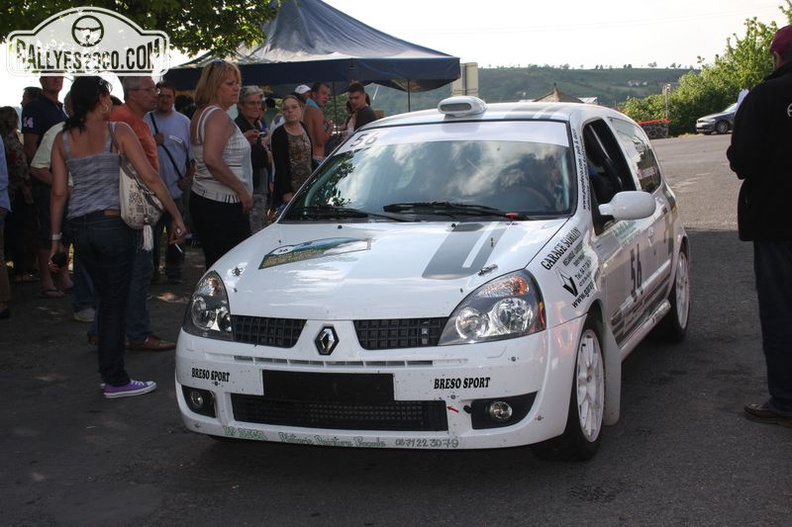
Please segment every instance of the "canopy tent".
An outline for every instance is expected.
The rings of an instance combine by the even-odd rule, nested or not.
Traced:
[[[262,44],[252,48],[242,45],[229,60],[237,64],[241,70],[244,84],[269,85],[293,85],[318,81],[347,84],[353,81],[378,84],[407,91],[422,91],[434,89],[456,80],[460,75],[459,59],[394,37],[366,25],[319,0],[285,0],[275,19],[261,25],[268,39]],[[216,57],[206,54],[168,72],[165,77],[179,89],[193,89],[197,83],[202,68]]]

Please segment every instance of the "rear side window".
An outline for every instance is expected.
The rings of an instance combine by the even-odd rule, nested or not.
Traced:
[[[647,137],[641,128],[634,124],[616,119],[612,119],[611,123],[624,150],[629,164],[638,177],[641,189],[647,192],[654,192],[661,185],[661,177],[658,162]]]

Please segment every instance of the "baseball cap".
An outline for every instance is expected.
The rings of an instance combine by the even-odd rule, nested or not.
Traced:
[[[792,24],[787,26],[783,27],[776,32],[770,46],[770,51],[781,53],[785,51],[792,51]]]
[[[294,90],[296,94],[302,95],[312,90],[306,85],[299,85]]]

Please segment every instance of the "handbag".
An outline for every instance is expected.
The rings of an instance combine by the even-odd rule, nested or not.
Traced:
[[[126,156],[119,150],[113,130],[113,126],[109,124],[109,130],[114,148],[119,152],[120,169],[119,180],[119,191],[120,213],[122,219],[130,228],[143,231],[143,250],[149,251],[153,250],[153,226],[159,221],[164,207],[159,199],[141,180],[135,168]]]

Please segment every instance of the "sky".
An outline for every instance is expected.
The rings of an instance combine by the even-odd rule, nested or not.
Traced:
[[[329,5],[376,29],[416,44],[459,57],[462,62],[476,62],[481,67],[544,65],[592,68],[598,65],[618,67],[628,64],[640,68],[656,62],[657,67],[682,66],[697,66],[699,56],[708,64],[726,48],[727,39],[733,35],[744,36],[746,19],[756,17],[762,22],[786,25],[785,18],[778,8],[785,0],[552,0],[544,2],[525,0],[380,0],[323,0]],[[38,77],[16,77],[7,73],[5,47],[0,45],[0,105],[18,106],[24,86],[38,85]]]

